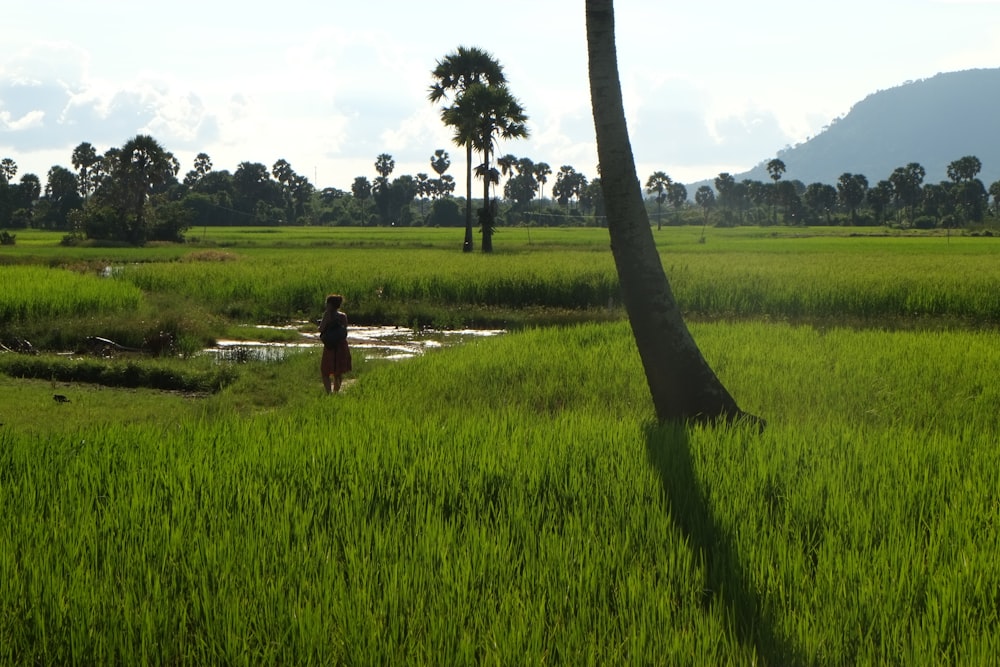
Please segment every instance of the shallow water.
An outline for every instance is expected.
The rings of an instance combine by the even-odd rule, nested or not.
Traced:
[[[473,339],[504,334],[504,330],[492,329],[435,330],[431,329],[416,330],[404,327],[388,326],[350,326],[348,340],[353,354],[361,354],[367,359],[403,360],[424,354],[428,350],[460,344]],[[238,340],[219,340],[215,347],[206,349],[204,353],[215,354],[220,360],[233,361],[276,361],[296,350],[321,346],[318,333],[300,333],[301,340],[293,342],[273,342]],[[297,330],[300,325],[290,325],[286,327],[258,327]]]

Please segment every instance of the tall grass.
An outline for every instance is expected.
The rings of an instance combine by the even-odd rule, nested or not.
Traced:
[[[710,255],[665,258],[672,283],[685,310],[692,313],[744,316],[767,315],[783,317],[856,318],[947,317],[989,322],[1000,321],[1000,294],[993,286],[998,278],[997,258],[1000,246],[993,246],[993,253],[965,252],[912,252],[887,246],[880,238],[876,247],[866,249],[864,241],[856,240],[860,247],[848,252],[836,248],[821,252],[728,252]]]
[[[611,254],[596,246],[584,249],[568,247],[555,251],[510,251],[486,257],[433,248],[339,248],[335,250],[271,250],[266,253],[235,252],[227,262],[148,263],[128,266],[122,278],[149,292],[171,291],[186,294],[218,312],[246,318],[271,319],[315,312],[327,291],[344,292],[355,316],[368,320],[403,319],[423,306],[497,308],[511,313],[531,307],[596,312],[621,303]],[[814,239],[743,239],[736,237],[711,253],[695,245],[664,248],[664,264],[682,309],[689,314],[712,317],[848,318],[877,323],[880,319],[939,318],[984,323],[1000,321],[1000,293],[994,288],[1000,278],[999,247],[992,239],[962,239],[967,243],[938,248],[941,239],[823,239],[821,244],[810,244]]]
[[[254,322],[316,317],[326,292],[343,292],[355,319],[408,324],[415,319],[469,318],[491,312],[495,320],[523,318],[524,309],[575,311],[593,316],[609,310],[621,315],[617,278],[604,229],[543,230],[507,229],[493,256],[457,253],[450,230],[428,229],[211,229],[211,244],[140,249],[49,248],[28,245],[11,256],[72,266],[79,261],[94,262],[93,252],[107,252],[121,280],[149,294],[179,296],[219,315]],[[829,235],[829,230],[781,230],[741,229],[712,231],[706,244],[697,243],[698,235],[684,228],[669,228],[655,234],[666,270],[683,311],[699,317],[758,317],[838,320],[849,319],[872,323],[916,318],[986,324],[1000,321],[1000,292],[994,288],[1000,278],[1000,238],[893,237]]]
[[[270,319],[315,313],[322,305],[325,294],[336,291],[347,295],[349,312],[366,320],[385,318],[385,311],[404,317],[416,307],[494,306],[512,309],[533,306],[570,309],[602,306],[617,295],[617,281],[610,259],[585,250],[546,259],[529,255],[472,256],[436,249],[346,248],[334,252],[309,250],[271,251],[264,255],[233,255],[233,261],[204,261],[144,264],[125,267],[122,278],[145,291],[181,293],[235,317]]]
[[[267,366],[250,366],[217,395],[194,402],[177,397],[31,381],[0,381],[0,664],[571,664],[990,665],[1000,652],[1000,567],[997,563],[1000,498],[996,486],[1000,349],[996,344],[996,239],[789,237],[760,230],[713,231],[704,245],[684,230],[656,237],[683,308],[721,321],[692,326],[702,351],[744,408],[769,420],[763,435],[732,428],[657,426],[625,323],[526,330],[397,364],[359,363],[353,384],[339,396],[322,395],[315,351]],[[426,302],[456,312],[473,305],[519,312],[536,306],[586,310],[588,317],[616,302],[614,271],[601,231],[530,230],[530,243],[513,230],[494,256],[462,255],[441,230],[229,231],[204,247],[114,251],[125,268],[101,289],[134,291],[150,301],[251,320],[316,315],[326,291],[344,292],[353,317],[405,317]],[[834,323],[854,319],[873,324],[902,321],[913,330],[847,329]],[[69,266],[74,257],[28,243],[29,252]],[[726,316],[768,316],[756,322],[726,322]],[[53,390],[73,395],[69,404],[51,401]],[[801,318],[815,327],[773,323]],[[986,327],[949,327],[967,320]],[[917,330],[931,320],[948,326]]]
[[[34,266],[0,266],[0,277],[3,287],[0,291],[0,326],[12,323],[33,320],[48,320],[58,328],[59,318],[108,313],[117,313],[134,310],[142,303],[142,293],[138,288],[130,284],[64,270]]]
[[[1000,355],[991,334],[968,332],[880,332],[754,324],[705,324],[692,329],[706,355],[743,406],[770,419],[763,437],[737,429],[657,427],[625,324],[527,331],[427,355],[403,364],[371,366],[341,395],[326,398],[310,376],[299,400],[259,416],[79,427],[46,439],[0,429],[0,503],[7,519],[0,529],[0,663],[253,664],[525,664],[992,664],[1000,646],[996,465],[996,376]],[[306,355],[288,363],[310,369],[318,358]]]

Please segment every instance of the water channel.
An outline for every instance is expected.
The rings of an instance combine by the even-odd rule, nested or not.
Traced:
[[[504,334],[504,329],[478,329],[444,330],[427,329],[415,330],[411,328],[392,326],[350,326],[348,340],[353,354],[361,354],[367,359],[404,360],[424,354],[428,350],[460,344],[473,339]],[[280,329],[300,332],[300,340],[289,342],[271,342],[247,340],[218,340],[215,347],[206,349],[204,353],[215,354],[220,361],[278,361],[293,351],[321,346],[318,333],[304,333],[299,330],[304,323],[295,323],[279,327],[260,325],[259,329]]]

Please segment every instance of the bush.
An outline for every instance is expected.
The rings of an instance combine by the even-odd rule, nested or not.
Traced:
[[[101,240],[125,239],[126,235],[125,225],[113,209],[105,206],[92,206],[84,210],[82,223],[83,231],[88,239]]]
[[[45,379],[62,382],[83,382],[105,386],[133,388],[144,387],[162,390],[208,392],[217,392],[237,379],[237,371],[230,366],[218,364],[197,368],[168,363],[158,363],[147,360],[140,361],[110,361],[102,359],[69,359],[44,355],[35,356],[21,355],[4,355],[0,360],[0,372],[12,377]]]
[[[1,230],[0,233],[0,245],[7,246],[11,246],[15,245],[16,241],[16,235],[12,234],[5,230]]]
[[[426,219],[426,226],[447,227],[463,227],[465,224],[465,218],[456,201],[451,198],[434,200],[431,212]]]
[[[184,242],[184,232],[189,228],[193,215],[192,210],[182,202],[162,202],[149,210],[149,239],[155,241]]]

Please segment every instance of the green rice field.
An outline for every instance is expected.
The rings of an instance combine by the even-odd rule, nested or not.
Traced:
[[[57,235],[25,231],[0,252],[0,341],[31,339],[41,354],[0,354],[0,664],[313,665],[1000,665],[1000,382],[1000,237],[869,235],[863,230],[752,229],[712,230],[666,228],[655,233],[665,266],[700,348],[741,407],[768,420],[767,430],[657,423],[622,307],[605,229],[504,229],[495,237],[495,255],[461,254],[461,230],[207,228],[190,244],[131,248],[59,247]],[[323,394],[316,345],[272,362],[220,364],[196,352],[218,338],[257,335],[251,324],[297,322],[288,336],[314,332],[324,296],[341,291],[351,322],[427,326],[502,326],[508,331],[394,363],[355,352],[355,369],[340,395]],[[101,357],[85,352],[79,340],[99,334],[147,351]],[[170,332],[177,345],[154,356],[146,346],[152,332]]]

